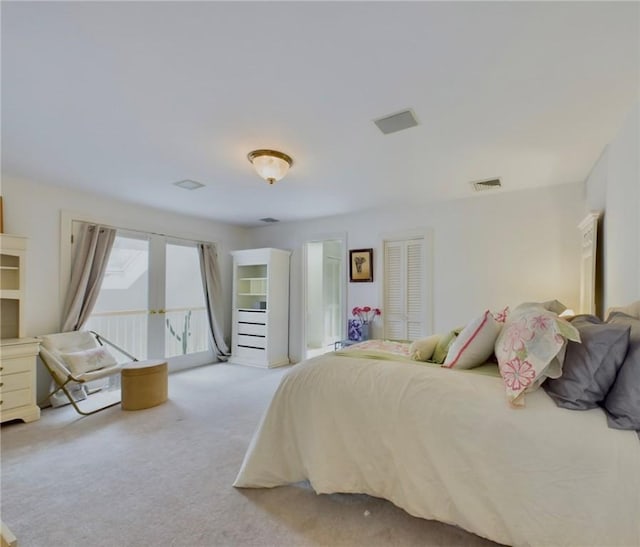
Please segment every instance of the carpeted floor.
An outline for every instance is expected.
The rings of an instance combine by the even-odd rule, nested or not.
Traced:
[[[491,546],[495,544],[452,526],[415,518],[386,501],[362,495],[316,495],[306,483],[273,489],[239,490],[231,486],[255,428],[286,368],[269,370],[222,364],[202,367],[170,375],[170,401],[155,408],[127,413],[117,406],[83,419],[69,407],[44,410],[40,420],[27,425],[20,422],[3,424],[1,431],[1,517],[17,537],[19,547],[185,546],[301,546],[306,545],[379,546]]]

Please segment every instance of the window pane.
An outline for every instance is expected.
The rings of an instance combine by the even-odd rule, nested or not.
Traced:
[[[112,249],[100,292],[91,316],[84,329],[96,331],[140,360],[147,359],[148,284],[149,254],[149,245],[147,240],[117,235]]]
[[[197,248],[193,246],[174,244],[166,244],[166,288],[165,301],[166,305],[165,324],[165,356],[170,357],[209,350],[209,343],[208,324]]]

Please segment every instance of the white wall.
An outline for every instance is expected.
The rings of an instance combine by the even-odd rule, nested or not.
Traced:
[[[302,354],[301,328],[302,316],[301,259],[303,242],[327,234],[346,231],[348,249],[374,247],[374,283],[349,283],[347,299],[347,310],[358,304],[382,307],[381,280],[381,241],[389,234],[430,228],[433,235],[434,262],[433,275],[433,300],[434,332],[441,332],[467,322],[487,308],[498,309],[508,305],[513,307],[524,301],[535,301],[556,298],[570,307],[578,306],[579,290],[580,239],[577,225],[584,215],[585,205],[584,183],[576,183],[526,191],[496,193],[467,199],[399,210],[390,210],[339,216],[305,222],[277,224],[251,230],[250,242],[253,247],[274,247],[292,250],[291,303],[291,359],[298,360]],[[373,334],[380,335],[379,328]]]
[[[604,210],[603,242],[604,250],[604,308],[625,305],[640,298],[640,107],[638,101],[626,118],[620,130],[604,152],[594,167],[586,182],[586,205],[589,210]]]
[[[246,247],[247,230],[241,228],[197,218],[189,217],[54,186],[38,184],[34,182],[3,177],[1,190],[4,204],[4,232],[28,237],[27,268],[27,295],[25,317],[25,332],[28,337],[59,331],[60,326],[62,301],[60,272],[61,268],[60,257],[61,211],[69,211],[91,217],[113,226],[163,234],[201,241],[213,241],[217,243],[223,277],[222,283],[225,300],[225,331],[230,337],[231,283],[232,260],[229,251]],[[39,370],[38,385],[48,387],[46,372]]]
[[[593,167],[585,183],[587,211],[604,211],[606,203],[608,168],[608,163],[607,148],[605,148],[596,163]]]
[[[348,283],[347,311],[356,305],[381,306],[381,243],[384,237],[399,232],[432,229],[434,250],[433,287],[434,332],[440,332],[468,321],[488,307],[494,309],[516,305],[523,301],[557,298],[570,307],[578,305],[579,261],[579,235],[576,227],[586,210],[584,184],[572,184],[533,190],[482,195],[469,199],[397,210],[390,210],[340,216],[305,222],[280,224],[247,230],[219,223],[174,214],[65,189],[22,180],[4,179],[2,189],[5,205],[5,231],[30,237],[27,276],[28,295],[26,325],[27,336],[58,331],[61,311],[60,276],[60,211],[72,211],[95,217],[112,225],[199,240],[213,240],[219,243],[225,300],[225,332],[230,333],[231,267],[230,250],[271,246],[292,250],[291,283],[291,360],[298,361],[303,353],[301,326],[303,307],[301,281],[302,243],[326,234],[347,233],[347,249],[374,247],[374,283]]]

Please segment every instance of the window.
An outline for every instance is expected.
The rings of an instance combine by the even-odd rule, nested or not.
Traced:
[[[166,248],[165,320],[165,357],[171,357],[209,350],[209,329],[197,247],[193,244],[167,243]]]
[[[194,365],[213,361],[213,354],[209,347],[209,329],[196,242],[171,239],[159,235],[118,230],[97,301],[85,328],[99,333],[141,360],[152,358],[172,358],[172,364]]]
[[[94,330],[141,360],[148,358],[149,278],[149,242],[145,237],[127,236],[118,233],[112,249],[99,295],[91,315],[85,326],[86,330]]]

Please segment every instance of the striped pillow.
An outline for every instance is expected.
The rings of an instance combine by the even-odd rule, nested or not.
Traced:
[[[465,369],[470,369],[484,364],[494,351],[494,346],[497,338],[501,330],[502,325],[496,321],[490,311],[486,310],[482,315],[467,325],[449,348],[446,359],[443,366],[448,368]]]

